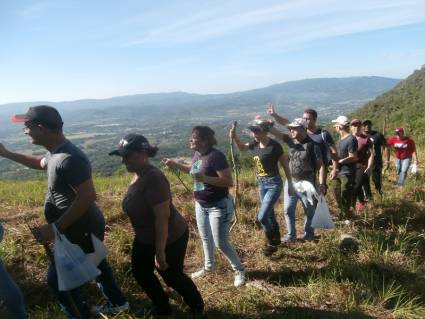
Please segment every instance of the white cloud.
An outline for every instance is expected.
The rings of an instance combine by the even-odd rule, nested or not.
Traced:
[[[214,2],[215,6],[209,6],[196,10],[196,4],[194,13],[185,18],[175,18],[164,27],[154,27],[144,32],[142,36],[132,39],[126,45],[158,44],[163,45],[200,43],[212,39],[229,36],[238,36],[239,32],[252,31],[252,37],[259,36],[272,42],[277,38],[285,36],[285,43],[300,43],[316,39],[383,29],[421,22],[425,22],[425,1],[418,0],[394,1],[385,1],[377,0],[373,1],[361,0],[354,2],[334,0],[300,0],[283,2],[279,1],[264,7],[261,2],[246,9],[240,9],[247,7],[243,1],[232,2],[230,6],[228,2]],[[183,16],[177,12],[176,17]]]

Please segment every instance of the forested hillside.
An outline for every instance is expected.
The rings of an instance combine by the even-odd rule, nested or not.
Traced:
[[[357,111],[353,113],[352,117],[358,117],[362,119],[371,119],[375,124],[376,129],[383,126],[386,120],[386,131],[389,136],[395,127],[403,127],[407,130],[407,134],[412,135],[417,143],[421,145],[425,145],[425,118],[424,114],[425,110],[425,65],[419,70],[417,70],[406,79],[402,81],[393,89],[371,101]]]

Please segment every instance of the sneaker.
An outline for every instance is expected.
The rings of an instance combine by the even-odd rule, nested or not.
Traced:
[[[274,253],[278,250],[277,246],[271,245],[266,245],[266,246],[263,250],[263,255],[267,257],[271,256]]]
[[[202,268],[202,269],[191,274],[190,277],[193,279],[200,278],[205,276],[211,273],[212,272],[211,270],[207,270],[204,268]]]
[[[285,244],[286,243],[296,242],[294,241],[297,240],[293,237],[287,235],[281,238],[281,243]]]
[[[234,284],[235,287],[240,287],[244,285],[246,280],[246,274],[244,270],[240,271],[236,271],[235,273]]]
[[[311,234],[307,234],[303,236],[303,240],[306,241],[313,241],[315,238],[313,233],[313,235]]]
[[[92,314],[96,315],[103,314],[112,314],[114,315],[119,313],[125,311],[129,310],[129,303],[127,302],[121,305],[113,305],[109,302],[102,306],[97,306],[92,308],[91,310]]]

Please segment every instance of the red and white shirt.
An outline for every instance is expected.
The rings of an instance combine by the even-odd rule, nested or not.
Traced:
[[[393,136],[387,141],[387,145],[392,146],[394,146],[395,150],[396,158],[401,160],[412,157],[412,155],[416,150],[415,142],[410,138],[408,137],[404,137],[406,138],[402,139],[401,140],[399,136]]]

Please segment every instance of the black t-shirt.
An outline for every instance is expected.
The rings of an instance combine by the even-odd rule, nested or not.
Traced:
[[[375,131],[371,131],[369,135],[368,136],[372,142],[373,144],[375,154],[374,157],[374,162],[376,167],[378,167],[382,168],[383,164],[382,157],[382,146],[386,146],[386,140],[384,136],[384,135],[379,132]]]
[[[315,182],[315,177],[318,167],[316,167],[316,161],[322,159],[322,155],[321,150],[318,144],[313,141],[308,135],[301,143],[297,139],[285,138],[284,140],[289,148],[289,166],[292,177],[294,181],[301,181],[303,180],[311,182],[314,186]]]
[[[349,156],[349,153],[352,153],[357,152],[358,148],[358,143],[356,137],[355,138],[352,134],[348,135],[343,139],[339,140],[336,146],[339,159],[343,159]],[[339,175],[342,175],[351,176],[355,173],[356,167],[356,162],[352,162],[347,164],[339,165]]]
[[[308,133],[308,135],[319,147],[321,151],[322,159],[323,162],[327,167],[330,163],[331,159],[329,147],[335,145],[335,143],[331,135],[327,130],[320,128],[313,133]]]
[[[280,176],[278,167],[279,159],[283,155],[283,150],[281,145],[273,139],[269,139],[269,142],[265,148],[261,148],[259,142],[253,141],[249,143],[249,148],[252,152],[254,154],[253,159],[255,163],[257,176],[261,177],[265,177]]]
[[[91,178],[91,166],[89,161],[85,154],[77,147],[68,140],[65,143],[52,152],[47,152],[44,158],[47,165],[48,188],[45,199],[45,217],[48,223],[54,223],[71,206],[76,196],[74,189]],[[83,215],[63,232],[70,241],[81,246],[86,253],[93,251],[90,233],[92,233],[103,240],[105,222],[103,215],[97,206],[93,203]]]

